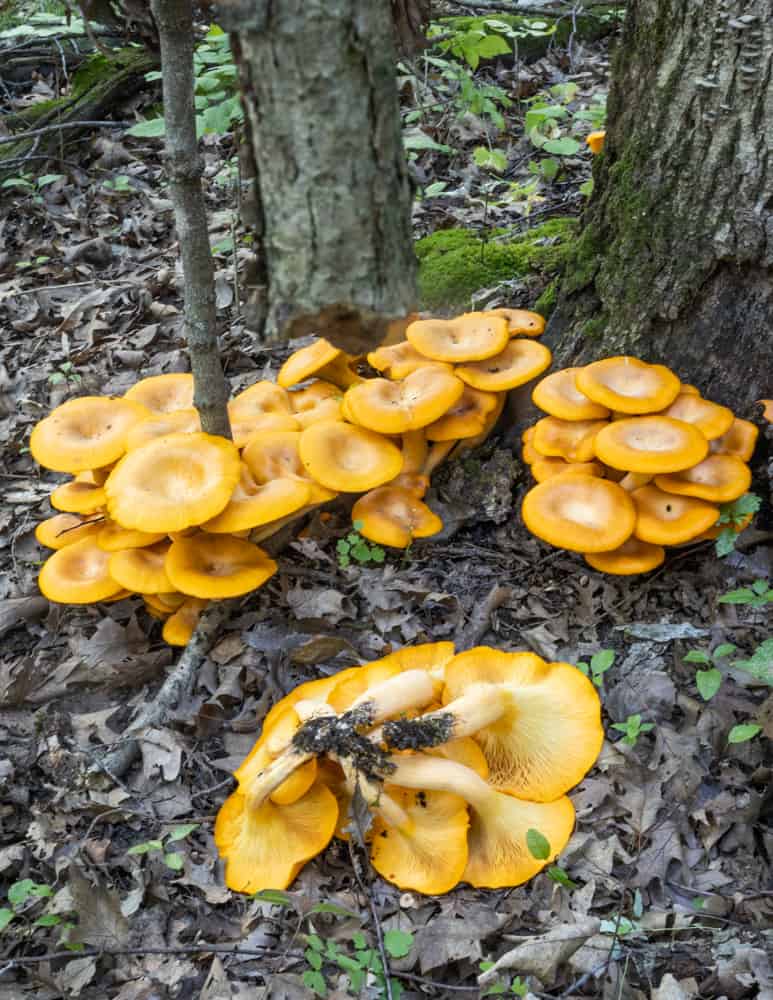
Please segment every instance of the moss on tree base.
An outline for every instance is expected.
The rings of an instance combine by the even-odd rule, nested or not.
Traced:
[[[525,233],[514,235],[503,229],[494,230],[484,241],[477,230],[459,229],[441,230],[416,242],[416,252],[419,262],[419,284],[421,308],[450,311],[469,308],[471,296],[477,291],[536,272],[549,280],[560,271],[568,254],[576,228],[576,219],[554,219],[537,226]],[[547,315],[556,299],[549,286],[540,301],[541,310]]]

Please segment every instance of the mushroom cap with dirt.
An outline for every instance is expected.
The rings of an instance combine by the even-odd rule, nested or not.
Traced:
[[[201,523],[221,512],[228,502],[239,480],[240,470],[239,453],[233,442],[221,437],[200,433],[177,434],[155,439],[125,455],[108,477],[105,487],[108,511],[112,519],[122,526],[150,532],[175,532]]]
[[[651,483],[632,491],[630,495],[636,507],[636,522],[633,535],[641,541],[656,545],[679,545],[695,538],[715,525],[720,511],[716,505],[700,499],[668,493]]]
[[[100,515],[87,516],[71,513],[60,513],[38,523],[35,529],[35,537],[39,544],[54,550],[59,550],[85,538],[92,537],[97,538],[104,526],[104,518]]]
[[[30,439],[30,453],[39,464],[54,471],[76,474],[111,465],[125,453],[128,433],[135,424],[150,415],[145,407],[133,401],[116,397],[85,396],[65,401],[34,427]]]
[[[546,322],[543,316],[531,311],[514,308],[497,308],[492,310],[487,310],[488,314],[505,318],[508,323],[508,332],[511,337],[521,336],[534,337],[540,337],[545,330]]]

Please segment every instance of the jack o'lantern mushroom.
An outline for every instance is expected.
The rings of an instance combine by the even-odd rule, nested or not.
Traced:
[[[635,507],[627,492],[618,485],[605,479],[578,474],[572,475],[554,476],[532,488],[525,496],[522,505],[522,515],[524,522],[531,533],[557,547],[583,553],[612,550],[619,547],[632,535],[635,523]]]
[[[522,309],[504,308],[498,308],[486,311],[488,314],[505,318],[508,323],[508,332],[511,337],[521,336],[538,337],[542,335],[546,325],[544,317],[537,313]]]
[[[630,537],[622,546],[610,551],[584,554],[586,562],[593,568],[601,572],[613,575],[635,575],[649,572],[661,565],[665,559],[665,550],[662,546],[643,541],[636,537]]]
[[[464,390],[463,382],[450,372],[435,368],[419,368],[398,382],[387,379],[369,379],[347,390],[344,402],[345,410],[353,422],[369,429],[388,435],[399,434],[425,427],[441,417],[459,400]]]
[[[248,541],[232,537],[209,534],[199,534],[186,538],[179,538],[171,544],[165,559],[165,570],[173,588],[185,594],[204,599],[221,599],[239,596],[258,588],[276,572],[277,564],[262,550]]]
[[[575,375],[576,386],[586,397],[613,411],[630,414],[642,414],[664,409],[674,402],[680,390],[680,382],[676,375],[664,366],[649,364],[631,356],[617,356],[594,362],[578,370]]]
[[[104,397],[79,397],[61,404],[35,426],[30,437],[30,453],[40,465],[58,472],[81,473],[111,465],[125,453],[127,436],[131,428],[150,413],[145,407],[126,398]]]
[[[442,520],[420,499],[407,489],[393,486],[385,486],[376,488],[360,497],[352,508],[352,520],[360,525],[358,529],[362,536],[378,544],[399,548],[406,548],[415,540],[436,534],[443,529]]]
[[[44,520],[37,525],[35,531],[35,537],[39,544],[51,549],[59,550],[85,538],[98,536],[104,526],[104,518],[99,515],[89,518],[81,515],[69,513],[60,513]]]
[[[549,415],[565,421],[603,420],[610,416],[610,409],[590,399],[576,387],[576,376],[580,369],[571,367],[550,373],[539,381],[532,392],[532,402]]]
[[[402,471],[403,459],[401,451],[390,441],[375,432],[342,422],[333,421],[314,424],[302,431],[299,443],[300,458],[309,476],[329,489],[341,492],[363,492],[381,485],[396,477]]]
[[[634,534],[636,538],[654,545],[678,545],[694,539],[715,524],[719,516],[717,505],[692,497],[665,492],[652,483],[630,492],[637,512]]]
[[[501,353],[508,343],[510,336],[508,321],[503,317],[481,312],[473,312],[448,320],[437,319],[419,320],[407,326],[406,337],[418,352],[433,360],[455,363],[483,360]]]
[[[690,467],[655,476],[655,483],[660,489],[669,493],[698,498],[715,503],[725,503],[737,499],[746,492],[751,484],[751,469],[736,455],[714,454]]]
[[[54,552],[44,564],[37,580],[42,594],[51,601],[66,604],[91,604],[110,598],[124,590],[123,586],[110,575],[108,566],[110,555],[98,547],[93,537],[87,537]]]
[[[123,398],[139,403],[152,413],[167,413],[179,410],[190,410],[194,404],[194,381],[191,373],[171,373],[146,378],[134,384],[125,394]]]
[[[493,392],[503,392],[511,390],[528,382],[539,375],[550,365],[552,358],[550,350],[536,341],[515,339],[510,341],[500,353],[484,360],[464,363],[455,368],[455,373],[462,381],[476,389]]]

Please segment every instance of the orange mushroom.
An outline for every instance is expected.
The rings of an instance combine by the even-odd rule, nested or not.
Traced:
[[[665,549],[661,546],[648,543],[632,536],[623,545],[611,551],[584,554],[585,561],[593,568],[601,572],[613,575],[634,575],[649,572],[661,565],[665,559]]]
[[[193,408],[189,408],[162,413],[153,413],[133,426],[127,435],[126,444],[126,450],[130,451],[158,437],[174,433],[192,433],[201,431],[201,423],[198,411]]]
[[[633,534],[642,541],[657,545],[677,545],[691,540],[710,528],[717,520],[720,511],[714,504],[689,496],[680,496],[666,492],[650,483],[630,493],[636,507],[636,523]]]
[[[670,417],[694,425],[708,441],[721,437],[729,431],[734,421],[734,415],[730,409],[704,399],[698,394],[680,392],[673,403],[661,413],[665,416]]]
[[[473,311],[451,320],[433,319],[416,321],[408,326],[405,336],[418,352],[434,360],[456,363],[486,359],[502,352],[510,338],[508,321],[504,317]]]
[[[541,344],[528,340],[511,340],[499,354],[482,361],[470,362],[455,367],[455,374],[467,384],[481,390],[496,392],[508,391],[526,383],[542,373],[551,364],[552,356],[548,348]]]
[[[56,488],[50,496],[50,503],[56,509],[69,513],[77,513],[85,515],[92,514],[104,507],[106,500],[106,493],[103,485],[99,485],[94,482],[94,475],[90,472],[82,472],[75,479]]]
[[[382,346],[367,355],[368,363],[375,369],[383,373],[387,378],[400,380],[404,378],[421,368],[432,367],[451,373],[454,367],[448,362],[434,361],[422,354],[407,340],[390,346]]]
[[[299,445],[300,457],[309,476],[329,489],[344,492],[362,492],[379,486],[395,478],[402,470],[403,460],[402,451],[384,437],[372,431],[342,422],[321,422],[306,428],[301,434]]]
[[[560,457],[570,462],[584,463],[592,461],[596,455],[595,442],[600,431],[609,425],[604,420],[576,420],[568,421],[550,416],[541,419],[534,426],[534,434],[531,443],[535,451],[544,456],[551,457]]]
[[[667,408],[676,398],[680,389],[680,382],[676,375],[664,366],[649,364],[631,356],[617,356],[594,362],[577,371],[575,378],[577,388],[591,400],[614,411],[631,414],[649,413]]]
[[[461,398],[464,388],[462,381],[450,372],[435,368],[421,368],[413,372],[400,381],[391,381],[387,379],[369,379],[349,389],[345,397],[344,406],[349,419],[360,425],[385,434],[398,434],[425,427],[440,418]]]
[[[751,484],[751,470],[741,459],[734,455],[714,454],[688,468],[668,474],[655,476],[655,483],[660,489],[669,493],[698,498],[716,503],[724,503],[737,499],[747,491]]]
[[[54,552],[44,564],[38,578],[38,584],[43,595],[51,601],[66,604],[90,604],[113,597],[125,588],[110,576],[108,566],[110,555],[98,547],[93,537],[87,537]]]
[[[375,489],[363,495],[355,504],[352,510],[352,520],[360,525],[358,529],[362,536],[378,544],[405,549],[417,538],[424,538],[438,533],[443,527],[442,520],[420,499],[407,489],[393,486],[383,486]]]
[[[55,550],[61,549],[85,538],[92,537],[97,537],[104,524],[104,519],[101,515],[89,517],[70,513],[60,513],[41,522],[36,526],[35,537],[39,544]]]
[[[124,398],[87,396],[65,401],[34,427],[30,439],[30,450],[33,458],[42,466],[60,472],[79,473],[110,465],[124,454],[128,432],[133,426],[148,415],[148,410],[137,403]]]
[[[652,415],[623,419],[611,422],[597,433],[594,444],[596,456],[605,464],[622,470],[649,475],[680,471],[703,461],[709,449],[708,441],[694,425],[662,415]]]
[[[496,410],[499,404],[499,396],[495,393],[487,392],[465,385],[463,392],[456,403],[448,409],[444,415],[426,427],[425,431],[428,441],[439,442],[454,441],[475,436],[482,433],[486,426],[490,415]]]
[[[540,337],[544,331],[546,323],[544,317],[537,313],[521,309],[501,308],[486,311],[488,314],[505,318],[508,323],[508,330],[511,338],[519,335],[530,337]]]
[[[522,514],[524,522],[531,533],[557,547],[585,553],[612,550],[623,544],[633,533],[636,515],[634,505],[627,492],[616,484],[604,479],[577,474],[556,476],[533,487],[523,499]]]
[[[732,425],[723,435],[714,439],[710,443],[710,451],[714,454],[734,455],[745,462],[749,462],[754,452],[759,432],[757,427],[749,421],[734,418]]]
[[[606,407],[592,401],[576,387],[576,376],[580,369],[570,367],[547,375],[536,385],[532,393],[532,400],[535,405],[552,416],[565,421],[595,420],[609,418],[610,410]]]
[[[200,534],[187,538],[180,538],[172,543],[167,554],[165,564],[166,573],[172,585],[165,589],[176,589],[182,593],[205,599],[220,599],[238,596],[258,588],[276,572],[277,564],[262,550],[248,541],[228,536]]]
[[[124,398],[140,404],[153,413],[166,413],[177,410],[190,410],[194,404],[194,382],[193,375],[188,373],[171,373],[146,378],[138,382],[125,393]]]

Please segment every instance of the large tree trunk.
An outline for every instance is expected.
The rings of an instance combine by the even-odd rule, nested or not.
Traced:
[[[402,150],[396,84],[396,59],[389,4],[383,0],[229,0],[218,5],[221,24],[238,35],[235,45],[254,158],[258,227],[263,256],[257,269],[263,283],[258,294],[257,334],[266,339],[317,333],[354,353],[380,342],[387,320],[409,313],[417,301],[410,215],[412,191]]]
[[[630,0],[613,70],[606,148],[595,167],[596,188],[588,208],[574,259],[569,265],[547,339],[556,346],[558,362],[582,362],[610,354],[629,353],[673,367],[684,380],[695,382],[710,397],[748,415],[752,401],[770,393],[773,368],[773,5],[770,0]]]

